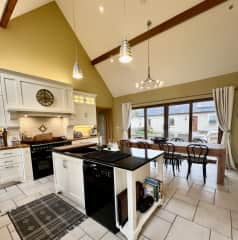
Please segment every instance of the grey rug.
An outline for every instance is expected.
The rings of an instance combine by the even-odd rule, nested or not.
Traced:
[[[84,214],[63,200],[55,194],[50,194],[43,197],[9,212],[9,216],[22,240],[55,240],[59,239],[65,235],[67,231],[72,229],[83,221],[87,218]]]

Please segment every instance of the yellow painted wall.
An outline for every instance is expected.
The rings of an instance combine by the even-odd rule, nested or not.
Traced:
[[[121,125],[121,121],[122,117],[121,112],[121,104],[127,102],[131,102],[134,106],[158,104],[161,103],[166,103],[186,100],[189,99],[195,99],[211,97],[212,96],[211,92],[213,88],[233,85],[234,86],[238,87],[238,72],[229,74],[217,77],[174,86],[170,87],[163,88],[151,91],[124,96],[115,98],[113,102],[113,131],[115,140],[120,140],[122,131]],[[238,141],[238,92],[236,89],[235,96],[235,100],[233,116],[232,127],[232,139],[233,153],[236,161],[238,164],[238,149],[237,145]]]
[[[80,81],[76,81],[72,79],[72,69],[75,59],[75,36],[56,3],[53,2],[12,20],[9,24],[7,29],[0,28],[0,68],[40,77],[72,84],[74,88],[83,91],[95,93],[97,94],[97,105],[101,107],[112,107],[112,96],[102,79],[94,67],[90,64],[90,60],[88,57],[81,44],[78,41],[79,55],[79,61],[84,73],[84,79]]]

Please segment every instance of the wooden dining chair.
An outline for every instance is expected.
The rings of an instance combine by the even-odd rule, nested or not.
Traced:
[[[187,147],[187,154],[188,154],[187,158],[188,162],[188,165],[187,180],[191,172],[191,168],[193,163],[197,164],[201,164],[203,167],[203,175],[204,185],[206,182],[206,176],[207,178],[206,171],[206,166],[208,162],[207,159],[208,152],[208,148],[206,145],[200,144],[189,144]]]
[[[175,176],[175,166],[179,172],[179,168],[180,162],[175,153],[175,145],[172,143],[167,142],[165,143],[158,144],[160,145],[160,149],[164,151],[164,160],[166,168],[167,168],[168,164],[172,164],[173,176]]]

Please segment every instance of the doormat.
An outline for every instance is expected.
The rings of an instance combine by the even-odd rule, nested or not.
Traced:
[[[67,232],[77,226],[81,223],[87,218],[85,215],[53,193],[36,200],[13,210],[8,213],[9,216],[16,229],[22,240],[57,240],[64,236]]]

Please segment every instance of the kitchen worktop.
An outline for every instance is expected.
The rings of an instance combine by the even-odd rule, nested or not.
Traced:
[[[141,167],[151,161],[161,156],[164,152],[162,151],[149,149],[131,148],[125,148],[121,149],[121,152],[125,153],[130,154],[129,156],[125,156],[125,158],[119,160],[114,162],[108,162],[96,159],[89,159],[86,155],[86,153],[73,153],[69,151],[76,150],[78,149],[76,148],[90,147],[90,148],[95,150],[97,148],[93,147],[92,146],[91,148],[89,144],[78,144],[74,146],[67,146],[55,148],[54,149],[53,151],[59,153],[76,158],[78,158],[86,160],[91,162],[108,166],[113,167],[119,168],[131,171],[133,171]],[[99,153],[100,155],[100,151],[96,151]]]
[[[0,151],[3,150],[7,150],[21,148],[27,148],[30,146],[27,144],[18,144],[16,145],[12,145],[4,146],[0,146]]]
[[[83,136],[79,138],[69,138],[66,140],[75,141],[82,140],[96,138],[99,136]]]

